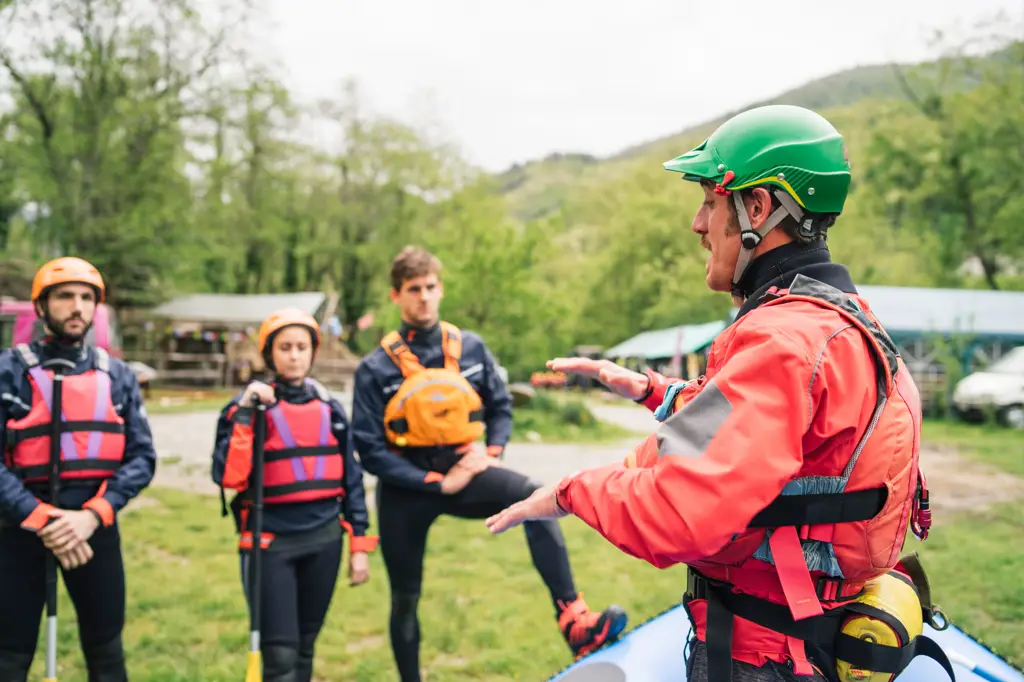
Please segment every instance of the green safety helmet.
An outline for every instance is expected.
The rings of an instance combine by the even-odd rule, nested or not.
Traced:
[[[843,137],[825,118],[806,108],[788,105],[769,105],[748,110],[727,120],[696,148],[663,164],[665,169],[681,173],[684,180],[699,182],[705,180],[715,183],[717,192],[733,196],[741,226],[742,249],[733,282],[734,293],[753,251],[767,233],[788,215],[792,215],[800,227],[801,234],[809,238],[822,233],[843,209],[851,181],[850,166]],[[762,227],[754,231],[738,191],[763,185],[772,192],[781,204]]]

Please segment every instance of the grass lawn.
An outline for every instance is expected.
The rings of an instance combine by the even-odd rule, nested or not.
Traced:
[[[596,418],[583,398],[554,391],[538,391],[528,405],[514,409],[512,441],[532,441],[550,443],[581,443],[614,442],[637,437],[636,433],[611,423]]]
[[[1019,500],[969,514],[960,514],[950,523],[937,526],[923,544],[911,535],[904,552],[919,551],[929,575],[936,601],[959,627],[970,633],[1019,668],[1024,668],[1024,583],[1020,580],[1024,559],[1024,501]],[[993,425],[976,425],[953,421],[926,420],[923,426],[924,443],[953,447],[963,456],[998,468],[1024,478],[1024,433]]]
[[[144,394],[143,398],[146,409],[149,414],[160,414],[218,410],[222,409],[226,403],[238,393],[238,389],[197,389],[164,387],[153,389],[148,396]]]
[[[217,498],[155,488],[144,495],[156,502],[122,515],[128,582],[128,618],[125,640],[131,678],[151,682],[238,681],[244,676],[248,639],[248,619],[241,591],[231,521],[220,517]],[[542,680],[572,662],[569,651],[557,629],[552,603],[532,565],[521,528],[497,537],[489,536],[482,522],[442,518],[433,526],[425,567],[425,588],[419,611],[423,636],[422,663],[430,672],[430,682],[481,680]],[[373,682],[396,679],[387,636],[388,590],[379,552],[372,554],[371,582],[351,589],[342,575],[318,646],[316,680]],[[655,615],[678,601],[686,583],[682,566],[662,571],[624,556],[577,520],[562,521],[579,588],[593,607],[601,608],[612,600],[630,609],[631,626]],[[85,679],[71,607],[61,586],[59,680]],[[31,679],[41,679],[45,642],[41,639]]]
[[[591,417],[594,421],[581,425],[566,422],[559,414],[519,408],[515,412],[511,442],[528,442],[539,437],[535,442],[554,443],[586,443],[615,442],[637,436],[633,432],[614,424]]]
[[[935,527],[923,544],[911,535],[904,548],[904,553],[919,552],[932,589],[934,599],[954,624],[972,635],[1019,668],[1024,668],[1024,584],[1021,580],[1021,571],[1024,564],[1024,504],[1016,502],[997,506],[985,512],[962,516],[951,523]]]
[[[971,424],[950,420],[925,420],[923,426],[923,441],[932,443],[953,446],[972,459],[992,465],[1015,475],[1024,477],[1024,431],[1016,430],[991,424]]]

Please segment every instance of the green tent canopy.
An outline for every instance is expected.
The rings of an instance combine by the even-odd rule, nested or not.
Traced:
[[[721,320],[700,324],[684,325],[663,329],[643,332],[605,351],[604,358],[619,359],[636,358],[646,360],[656,360],[670,358],[679,350],[684,356],[701,350],[710,345],[716,336],[724,330],[729,323],[729,320]]]

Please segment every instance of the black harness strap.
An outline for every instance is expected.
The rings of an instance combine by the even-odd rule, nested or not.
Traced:
[[[853,603],[832,609],[820,615],[794,622],[788,607],[747,595],[734,593],[728,584],[713,582],[689,568],[687,600],[706,599],[708,604],[706,632],[709,680],[731,682],[732,660],[732,620],[737,616],[771,630],[809,643],[808,654],[831,680],[836,680],[835,660],[842,660],[856,668],[878,672],[900,673],[915,656],[925,656],[938,662],[955,682],[951,663],[938,645],[927,636],[921,635],[911,640],[904,626],[887,613],[863,604]],[[852,613],[862,613],[883,621],[894,627],[906,643],[901,647],[892,647],[858,639],[841,632],[842,621]]]
[[[754,528],[773,528],[777,527],[833,524],[868,520],[875,517],[884,507],[888,495],[887,488],[881,487],[850,492],[823,494],[781,495],[755,516],[747,527]]]

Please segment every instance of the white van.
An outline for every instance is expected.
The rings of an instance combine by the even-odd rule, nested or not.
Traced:
[[[974,420],[988,412],[994,412],[1002,423],[1013,428],[1024,429],[1024,345],[1011,350],[983,371],[974,372],[958,382],[954,390],[953,402],[957,412],[963,419]]]

